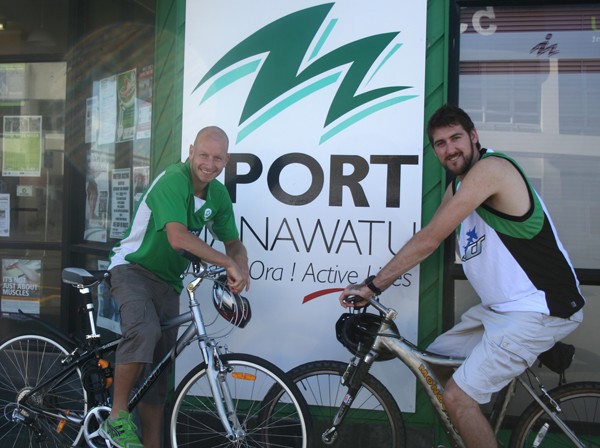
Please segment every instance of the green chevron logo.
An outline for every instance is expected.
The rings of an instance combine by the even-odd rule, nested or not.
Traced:
[[[400,32],[384,33],[363,38],[344,45],[324,55],[320,55],[323,46],[334,29],[338,19],[330,19],[325,27],[323,25],[334,3],[327,3],[295,12],[268,24],[235,46],[213,65],[194,88],[193,92],[212,79],[201,100],[201,104],[236,81],[258,71],[243,108],[239,121],[238,143],[289,107],[310,95],[330,85],[339,84],[325,119],[320,144],[370,115],[381,110],[416,97],[418,95],[397,95],[401,91],[412,86],[393,86],[357,93],[360,86],[367,85],[398,50],[402,44],[391,45]],[[365,80],[368,73],[386,49],[389,49],[369,78]]]

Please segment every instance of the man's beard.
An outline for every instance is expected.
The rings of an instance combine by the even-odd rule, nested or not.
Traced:
[[[454,169],[450,169],[446,164],[446,169],[456,176],[463,176],[469,171],[473,163],[473,159],[476,149],[474,144],[471,140],[470,147],[471,149],[470,153],[466,155],[462,154],[462,158],[465,164],[461,167],[457,167]]]

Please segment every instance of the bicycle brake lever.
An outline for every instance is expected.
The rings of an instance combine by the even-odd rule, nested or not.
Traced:
[[[353,305],[351,309],[354,311],[365,310],[371,304],[367,301],[364,305],[356,306],[356,303],[362,302],[366,300],[362,297],[357,295],[350,295],[352,296],[347,296],[344,300],[344,302],[350,305]]]
[[[348,304],[352,305],[363,300],[365,300],[361,297],[356,295],[351,295],[346,297],[345,297],[343,301]]]

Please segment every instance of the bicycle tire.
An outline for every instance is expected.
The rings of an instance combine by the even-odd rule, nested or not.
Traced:
[[[339,428],[336,440],[330,445],[323,442],[321,437],[324,431],[331,427],[335,415],[346,393],[346,387],[340,383],[348,364],[336,361],[313,361],[298,366],[287,373],[304,396],[310,408],[315,433],[312,438],[314,447],[334,446],[346,448],[370,446],[376,446],[380,448],[404,448],[406,444],[406,430],[402,414],[394,398],[385,386],[371,374],[367,373],[361,387],[344,419],[343,426]]]
[[[308,448],[311,431],[310,419],[307,406],[299,392],[283,371],[268,361],[252,355],[236,354],[229,354],[219,357],[227,371],[229,389],[231,393],[238,419],[243,425],[246,435],[243,441],[230,441],[225,434],[216,409],[206,374],[206,364],[202,363],[187,374],[176,389],[169,419],[168,433],[173,447],[187,446],[197,448],[228,447],[271,447]],[[268,392],[274,389],[286,390],[278,398],[277,403],[272,403],[267,396]]]
[[[26,391],[30,390],[63,369],[61,361],[69,352],[64,346],[50,338],[40,335],[31,334],[11,338],[0,345],[0,410],[0,447],[53,447],[76,446],[82,438],[83,426],[57,417],[51,417],[37,412],[32,408],[18,407],[17,401]],[[87,392],[83,386],[80,369],[74,369],[72,374],[59,384],[52,385],[31,397],[36,408],[55,413],[68,411],[72,415],[83,417],[87,411]],[[13,412],[24,420],[22,424],[12,420]]]
[[[560,386],[550,391],[549,395],[559,404],[561,411],[558,415],[577,435],[588,447],[600,447],[600,382],[577,382]],[[548,431],[538,447],[545,448],[559,447],[564,448],[575,446],[566,436],[552,421],[542,409],[538,403],[534,402],[526,408],[512,434],[509,445],[513,448],[533,447],[533,441],[544,424],[549,423]],[[543,401],[548,405],[548,399],[544,397]]]

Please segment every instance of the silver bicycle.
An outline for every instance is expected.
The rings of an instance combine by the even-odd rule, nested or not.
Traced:
[[[187,325],[170,351],[154,368],[131,397],[128,407],[132,410],[155,381],[189,344],[198,343],[201,355],[197,364],[179,384],[167,409],[166,433],[171,446],[208,447],[281,447],[308,448],[311,431],[311,421],[305,400],[283,371],[268,361],[252,355],[229,353],[208,333],[196,294],[197,287],[206,279],[214,281],[212,300],[218,313],[235,326],[243,327],[250,318],[249,303],[245,298],[226,292],[223,268],[207,265],[193,257],[189,274],[193,277],[186,288],[189,299],[189,311],[162,324],[164,330]],[[92,447],[111,446],[99,434],[99,426],[110,413],[110,386],[112,382],[112,369],[107,359],[116,349],[119,338],[103,344],[96,330],[93,302],[90,288],[108,277],[108,271],[90,271],[79,268],[66,268],[63,272],[63,282],[73,285],[84,299],[89,332],[83,341],[77,341],[41,322],[45,334],[29,334],[12,338],[0,345],[0,447],[49,447],[80,446],[83,442]],[[275,387],[283,392],[276,397],[266,396]],[[37,318],[21,313],[21,318]]]
[[[424,352],[402,337],[393,321],[398,313],[372,298],[369,303],[377,310],[378,314],[355,311],[343,314],[336,324],[338,339],[355,355],[348,364],[337,361],[313,361],[294,368],[288,373],[304,395],[311,410],[315,432],[315,446],[401,448],[406,446],[406,430],[402,413],[390,392],[369,371],[375,361],[397,358],[408,367],[427,394],[427,398],[441,422],[448,444],[453,447],[464,447],[463,441],[450,421],[442,399],[444,389],[432,366],[458,367],[464,360]],[[497,394],[489,418],[496,434],[507,426],[507,408],[519,386],[531,397],[531,403],[518,418],[511,434],[509,446],[517,448],[532,447],[555,448],[576,447],[600,447],[600,382],[579,382],[560,385],[549,392],[532,370],[528,369],[524,374],[512,380],[504,390]]]

